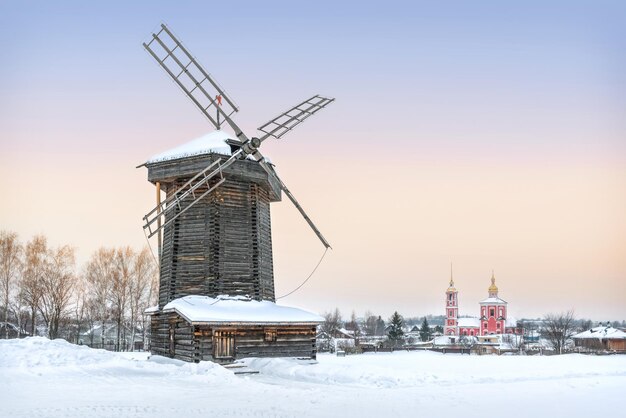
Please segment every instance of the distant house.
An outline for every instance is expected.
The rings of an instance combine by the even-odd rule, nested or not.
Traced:
[[[0,322],[0,339],[6,338],[7,330],[8,328],[8,338],[10,339],[19,338],[23,338],[29,336],[28,332],[12,323],[8,322]]]
[[[345,329],[344,327],[340,329],[336,329],[329,333],[325,331],[321,331],[317,333],[317,338],[330,339],[330,338],[341,339],[355,339],[354,331]]]
[[[143,350],[144,346],[143,333],[139,330],[135,330],[135,334],[134,341],[132,341],[132,331],[129,327],[123,326],[120,332],[121,346],[117,348],[117,323],[105,323],[104,326],[100,323],[95,325],[90,329],[80,334],[79,344],[88,346],[94,348],[102,348],[113,351],[117,349],[122,351],[126,351],[131,349],[136,350]]]
[[[316,336],[318,352],[326,352],[328,351],[333,352],[339,349],[345,349],[349,347],[354,347],[356,343],[355,331],[343,328],[337,329],[329,333],[323,330],[318,332]]]
[[[572,336],[576,347],[591,351],[605,351],[626,352],[626,333],[616,328],[609,326],[599,326]]]

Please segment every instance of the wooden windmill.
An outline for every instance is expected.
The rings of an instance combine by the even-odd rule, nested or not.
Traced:
[[[172,301],[191,295],[200,295],[214,298],[219,295],[246,296],[253,300],[274,302],[275,298],[274,287],[270,214],[270,202],[280,201],[282,192],[289,198],[326,248],[330,246],[281,179],[259,151],[261,144],[270,137],[281,138],[306,119],[331,103],[334,99],[316,95],[302,102],[259,127],[260,136],[248,137],[233,120],[233,116],[239,109],[235,103],[164,24],[144,47],[217,130],[199,141],[195,146],[181,148],[154,158],[145,163],[148,170],[148,179],[157,186],[157,196],[162,190],[168,195],[164,201],[158,200],[156,207],[144,216],[144,229],[150,238],[158,233],[160,252],[160,275],[159,310]],[[153,327],[159,328],[164,319],[153,316]],[[234,136],[221,130],[223,124],[231,128]]]

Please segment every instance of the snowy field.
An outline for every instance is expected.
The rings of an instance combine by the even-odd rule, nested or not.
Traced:
[[[427,417],[431,418],[503,416],[508,417],[569,417],[618,416],[626,382],[626,355],[598,356],[570,355],[547,357],[445,355],[429,352],[405,352],[370,354],[341,358],[320,354],[317,365],[283,359],[251,359],[247,364],[261,374],[242,377],[212,363],[188,364],[158,357],[148,359],[146,353],[114,353],[72,345],[62,340],[50,341],[39,337],[20,340],[0,340],[0,417],[303,417]]]

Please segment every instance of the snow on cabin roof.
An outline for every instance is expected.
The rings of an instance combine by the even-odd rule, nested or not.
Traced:
[[[297,323],[317,324],[323,322],[323,318],[316,314],[296,308],[281,306],[269,301],[255,301],[243,296],[227,296],[223,295],[212,298],[207,296],[192,295],[172,300],[163,308],[163,312],[176,312],[190,322],[197,323],[245,323],[264,324]]]
[[[507,302],[502,299],[498,297],[490,297],[481,301],[480,304],[507,304]]]
[[[480,320],[479,318],[471,317],[466,317],[462,318],[458,318],[458,327],[467,328],[476,327],[474,328],[479,328],[480,326]]]
[[[145,315],[146,314],[150,314],[158,312],[158,305],[150,307],[149,307],[144,310]]]
[[[626,333],[616,328],[603,326],[599,326],[580,333],[573,336],[572,338],[581,339],[587,339],[591,338],[604,339],[606,338],[611,339],[626,339]]]
[[[225,142],[230,139],[234,139],[234,136],[222,130],[217,130],[204,135],[191,141],[153,156],[145,162],[148,164],[205,154],[214,153],[225,155],[231,155],[231,147]]]

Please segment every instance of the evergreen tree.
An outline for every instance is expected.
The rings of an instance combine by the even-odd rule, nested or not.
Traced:
[[[394,346],[401,345],[402,339],[403,341],[404,332],[402,328],[404,320],[400,314],[396,310],[390,319],[388,335],[389,340],[393,343]]]
[[[429,325],[426,317],[424,317],[421,327],[419,331],[420,337],[422,341],[428,341],[430,340],[432,336],[432,332]]]

